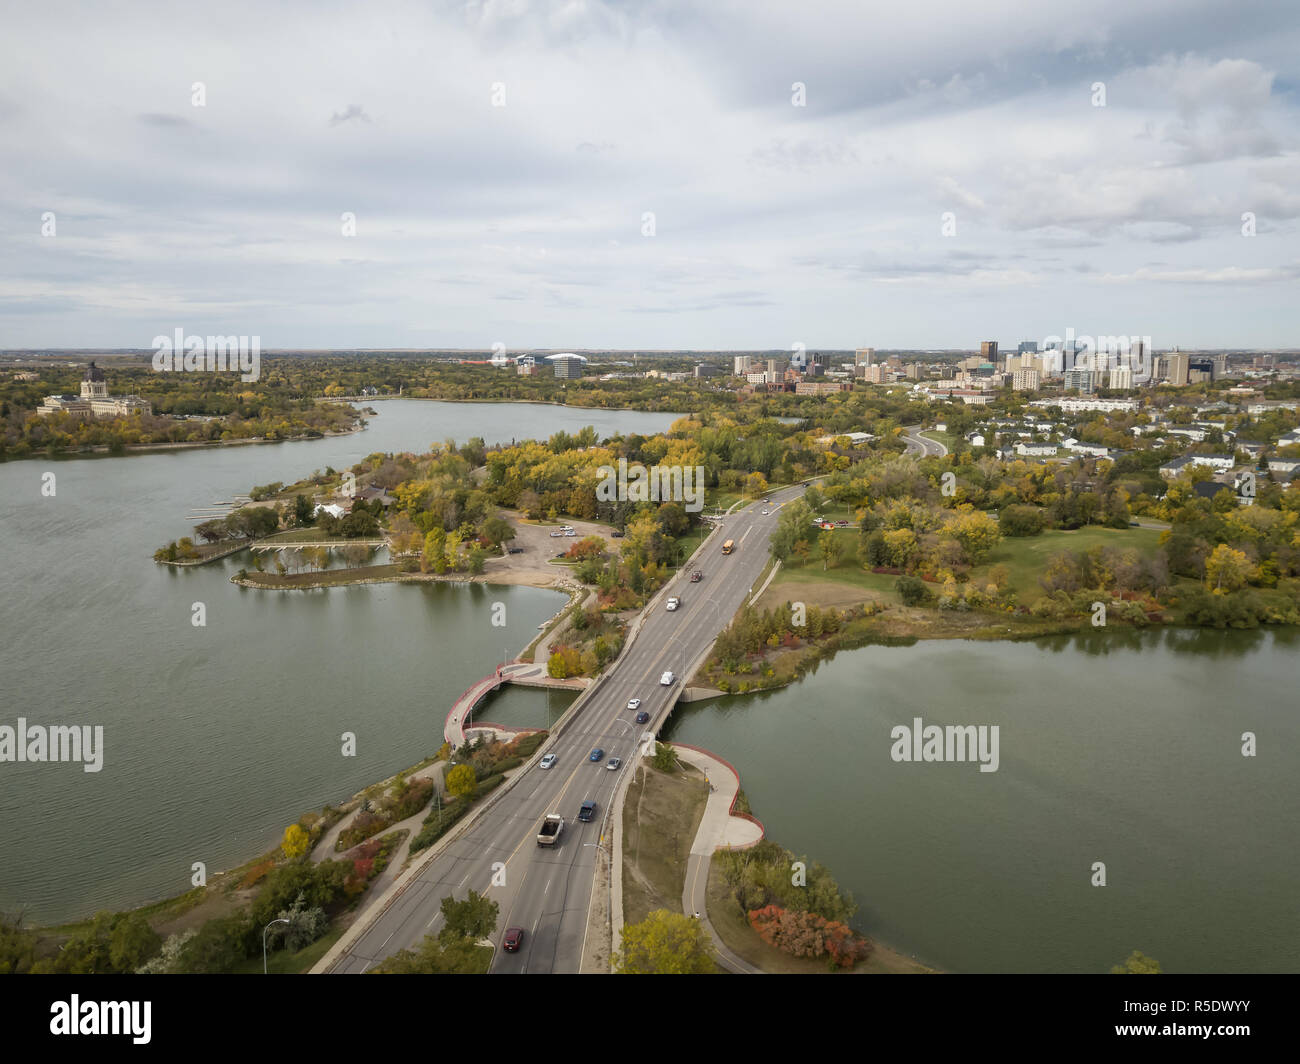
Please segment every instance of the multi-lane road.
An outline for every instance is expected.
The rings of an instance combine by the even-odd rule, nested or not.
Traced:
[[[768,544],[779,506],[802,493],[798,487],[771,493],[772,505],[754,503],[723,518],[723,526],[651,603],[638,632],[573,720],[544,752],[556,754],[554,767],[542,769],[536,759],[482,815],[444,848],[378,916],[364,914],[349,947],[328,970],[341,973],[362,973],[403,948],[414,948],[441,926],[440,903],[445,896],[463,897],[470,889],[489,895],[500,907],[492,971],[512,973],[578,972],[580,968],[594,889],[598,842],[612,827],[608,817],[615,791],[635,769],[638,746],[664,723],[686,680],[744,600],[751,594],[769,558]],[[540,848],[535,840],[543,817],[555,811],[567,821],[557,846]],[[498,947],[506,928],[523,927],[524,937],[520,951],[508,954]],[[584,799],[597,802],[597,814],[589,824],[575,819]],[[639,697],[641,710],[650,714],[649,724],[636,725],[627,702]],[[680,609],[667,612],[664,601],[674,595],[681,599]],[[724,556],[720,547],[727,538],[735,541],[734,553]],[[698,567],[704,574],[700,583],[689,583],[689,573]],[[671,687],[659,683],[665,670],[676,676]],[[588,759],[597,746],[605,752],[599,763]],[[622,758],[621,769],[607,768],[610,757]]]
[[[918,454],[922,457],[941,456],[948,454],[948,448],[942,443],[924,436],[920,435],[921,425],[904,426],[904,438],[909,452]]]

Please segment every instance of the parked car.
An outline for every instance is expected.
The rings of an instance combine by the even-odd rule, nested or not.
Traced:
[[[558,538],[563,536],[563,532],[557,530],[549,532],[550,538]]]
[[[524,549],[520,547],[512,547],[508,549],[508,554],[515,555],[524,553]]]
[[[835,522],[836,527],[849,527],[849,521],[845,520],[839,520]]]
[[[604,750],[598,747],[593,749],[589,757],[589,761],[595,763],[604,759]]]
[[[680,599],[674,596],[669,598],[666,603],[666,610],[670,612],[677,610],[680,604]]]
[[[576,537],[576,532],[571,529],[564,532],[564,536],[569,537]]]
[[[543,769],[550,769],[557,760],[557,755],[551,753],[544,756],[541,760],[539,768]]]
[[[611,532],[611,538],[624,538],[625,534],[623,531],[616,530]]]
[[[648,722],[650,718],[647,711],[638,712],[635,718],[635,723],[639,724],[643,724]]]
[[[674,674],[670,671],[666,671],[661,675],[660,684],[664,686],[671,686],[675,679]]]
[[[626,707],[629,710],[635,710],[639,709],[642,700],[638,697],[629,700]]]
[[[504,935],[502,945],[503,950],[507,952],[516,952],[520,949],[524,936],[524,929],[517,927],[513,927],[507,929]]]
[[[703,574],[699,569],[692,572],[690,578],[690,582],[699,582],[702,580]]]
[[[591,822],[596,812],[597,806],[595,800],[584,800],[581,806],[578,816],[578,820],[582,822]]]
[[[621,765],[621,759],[617,757],[611,757],[606,766],[607,770],[616,771]]]

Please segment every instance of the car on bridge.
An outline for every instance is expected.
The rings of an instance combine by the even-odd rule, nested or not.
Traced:
[[[516,952],[520,949],[524,936],[524,929],[519,927],[507,928],[503,938],[502,947],[505,952]]]
[[[671,686],[675,679],[674,675],[672,671],[666,671],[661,675],[660,682],[661,686]]]
[[[621,767],[621,759],[617,757],[611,757],[606,766],[607,770],[614,771]]]
[[[635,718],[635,723],[639,724],[643,724],[648,722],[650,718],[648,712],[642,711],[637,714]]]
[[[689,581],[693,583],[702,581],[703,575],[702,571],[697,569],[692,572]]]
[[[557,755],[553,753],[549,753],[542,758],[539,767],[544,770],[552,767],[557,759]]]
[[[633,698],[628,701],[626,708],[629,710],[635,710],[639,709],[642,700],[639,698]]]
[[[674,596],[667,599],[666,606],[666,610],[670,612],[675,611],[680,607],[680,598]]]
[[[589,761],[595,763],[604,759],[604,750],[598,747],[593,749],[589,757]]]

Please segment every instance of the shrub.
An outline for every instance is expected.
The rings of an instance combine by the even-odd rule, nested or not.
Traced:
[[[426,818],[422,829],[411,842],[409,852],[413,854],[433,844],[462,817],[468,812],[471,802],[464,800],[459,800],[448,803],[444,803],[440,809],[434,808]]]
[[[913,576],[900,576],[895,585],[896,590],[905,606],[916,607],[927,605],[931,600],[931,592],[920,578]]]
[[[480,798],[501,784],[505,779],[504,775],[498,774],[489,776],[477,784],[474,790],[474,799]]]

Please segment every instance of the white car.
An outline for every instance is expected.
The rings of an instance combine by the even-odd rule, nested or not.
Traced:
[[[664,686],[671,686],[675,679],[674,674],[670,671],[665,671],[660,678],[660,684]]]
[[[563,533],[564,536],[569,537],[575,537],[576,533],[573,529],[569,529]]]
[[[766,509],[761,510],[761,515],[766,516],[770,514],[770,510]]]
[[[542,769],[547,769],[551,768],[558,758],[554,753],[543,756],[539,767]]]
[[[633,698],[628,701],[626,708],[634,711],[640,708],[641,702],[641,698]]]
[[[669,598],[666,603],[666,610],[671,612],[677,610],[680,604],[680,599],[674,596]]]
[[[549,534],[551,538],[563,537],[564,533],[558,530],[557,531],[553,531]]]

